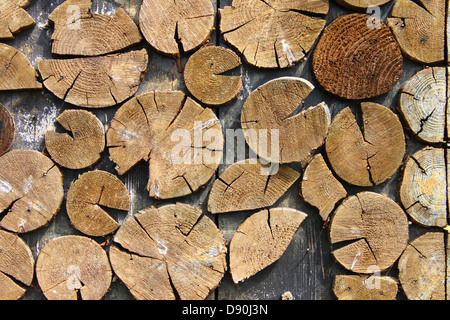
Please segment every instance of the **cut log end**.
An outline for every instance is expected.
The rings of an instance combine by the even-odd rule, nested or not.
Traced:
[[[126,188],[122,181],[112,174],[104,171],[97,170],[85,173],[78,178],[71,186],[67,194],[66,207],[68,215],[73,226],[80,231],[90,236],[104,236],[110,234],[116,230],[120,225],[107,211],[113,209],[127,212],[130,207],[130,193]]]
[[[368,15],[362,14],[352,14],[338,17],[333,23],[326,28],[318,43],[313,55],[312,64],[315,77],[321,87],[325,90],[341,98],[353,100],[359,100],[371,98],[387,93],[391,90],[401,77],[403,68],[403,58],[399,47],[394,37],[387,26],[381,20],[375,20],[376,27],[369,25],[372,18]]]
[[[385,270],[391,266],[399,257],[407,246],[408,238],[408,220],[406,215],[399,205],[386,196],[371,192],[361,192],[344,200],[336,210],[332,218],[330,228],[330,239],[334,248],[332,254],[339,263],[348,270],[358,273],[369,274]]]
[[[103,248],[93,240],[82,236],[64,236],[49,241],[40,252],[36,264],[36,275],[40,288],[47,299],[52,300],[101,300],[109,289],[112,278],[112,272],[107,255]]]
[[[14,120],[11,114],[7,108],[0,103],[0,157],[4,154],[9,151],[13,143],[15,134],[15,127]]]
[[[48,158],[42,154],[36,151],[24,150],[13,150],[0,157],[0,210],[4,214],[0,222],[0,227],[13,232],[22,233],[33,231],[46,225],[56,215],[60,208],[64,195],[62,174],[56,165]]]
[[[83,110],[66,110],[55,120],[66,130],[70,133],[58,133],[54,131],[46,131],[45,138],[46,148],[52,159],[60,165],[67,168],[74,169],[81,169],[89,167],[96,163],[100,158],[105,146],[105,134],[103,125],[99,119],[91,112]]]
[[[328,1],[316,1],[272,3],[256,0],[248,1],[233,1],[232,6],[227,6],[220,10],[220,30],[225,40],[238,50],[249,64],[261,68],[285,68],[290,67],[305,59],[308,53],[325,26],[326,21],[309,15],[327,14],[328,10]]]
[[[204,108],[180,91],[156,91],[139,96],[124,104],[117,112],[107,133],[107,144],[109,148],[111,160],[117,164],[116,168],[119,174],[123,174],[142,160],[149,162],[149,178],[147,187],[150,197],[161,199],[173,198],[191,194],[207,183],[215,173],[222,159],[224,140],[221,126],[219,120],[211,109]]]
[[[244,103],[241,114],[241,124],[245,138],[250,148],[261,158],[274,163],[281,163],[301,162],[308,158],[313,152],[323,144],[328,132],[331,120],[329,108],[325,103],[309,108],[298,113],[299,105],[303,106],[305,98],[315,89],[311,83],[301,78],[289,77],[283,77],[268,82],[253,91]]]
[[[0,300],[19,300],[25,293],[29,285],[30,287],[34,274],[34,257],[29,247],[20,237],[15,234],[1,230],[0,231],[0,253],[3,259],[0,259]]]
[[[14,39],[14,35],[21,31],[29,28],[35,24],[34,19],[23,9],[28,3],[28,1],[8,0],[2,0],[0,4],[0,39]]]
[[[227,251],[224,238],[212,220],[201,214],[200,210],[185,204],[178,203],[157,208],[146,208],[133,217],[126,220],[115,235],[113,245],[110,251],[110,260],[114,271],[130,290],[136,299],[149,300],[172,300],[177,298],[184,300],[194,300],[205,299],[218,285],[226,270],[225,256]]]
[[[282,165],[276,168],[276,172],[269,166],[264,166],[259,162],[252,163],[250,159],[236,163],[226,168],[225,170],[214,183],[208,199],[208,211],[214,214],[219,213],[258,209],[271,206],[288,190],[299,177],[298,172],[286,166]]]
[[[0,78],[0,91],[9,90],[42,89],[42,84],[37,79],[37,73],[26,56],[23,53],[8,45],[0,43],[0,74],[2,75]]]
[[[359,186],[369,186],[381,184],[393,176],[402,163],[406,148],[405,136],[402,125],[396,114],[389,109],[381,105],[367,102],[361,104],[363,128],[360,128],[355,116],[349,107],[342,110],[334,117],[325,145],[327,156],[333,170],[340,178],[351,184]]]
[[[275,208],[271,209],[266,209],[252,215],[243,222],[239,227],[233,237],[230,244],[230,271],[234,282],[238,283],[245,280],[278,260],[286,250],[300,225],[307,216],[305,213],[292,209],[286,208]]]
[[[150,0],[144,0],[140,8],[139,19],[139,25],[143,35],[149,44],[157,51],[173,57],[178,57],[184,52],[190,52],[198,48],[208,41],[210,34],[214,28],[214,22],[215,16],[214,9],[210,0],[188,0],[180,1]]]
[[[370,276],[366,275],[337,275],[333,285],[333,291],[338,299],[339,300],[395,300],[398,290],[397,280],[391,277],[374,275]]]
[[[206,105],[215,106],[219,106],[225,104],[238,97],[242,88],[242,77],[238,76],[226,76],[221,74],[236,68],[241,65],[240,59],[232,50],[220,47],[212,46],[206,46],[193,54],[187,63],[184,72],[184,78],[187,89],[199,100]]]

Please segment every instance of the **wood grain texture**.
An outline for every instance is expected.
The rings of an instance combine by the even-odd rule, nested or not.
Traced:
[[[287,163],[304,161],[318,148],[323,144],[327,135],[331,121],[331,116],[328,106],[323,102],[313,107],[307,108],[298,113],[299,105],[304,106],[304,101],[314,89],[313,85],[305,79],[293,77],[282,77],[270,81],[260,86],[249,95],[242,108],[241,115],[241,124],[245,138],[250,148],[261,158],[276,163]]]
[[[27,289],[31,285],[34,275],[34,269],[35,261],[32,253],[28,245],[16,234],[0,230],[0,300],[17,300],[22,297]]]
[[[396,0],[391,12],[390,16],[387,20],[387,24],[391,29],[403,52],[408,58],[420,63],[429,64],[443,62],[445,58],[445,49],[446,17],[446,2],[443,0],[424,0],[420,1],[404,0]]]
[[[369,23],[371,17],[364,14],[352,14],[338,17],[331,25],[327,26],[314,51],[312,63],[315,77],[322,88],[331,93],[341,98],[353,100],[358,100],[372,98],[384,94],[392,89],[401,76],[403,67],[403,58],[398,44],[387,26],[381,21],[377,21],[377,27],[372,27]]]
[[[440,148],[426,147],[410,156],[405,165],[399,193],[401,202],[406,211],[415,222],[427,227],[445,227],[447,224],[448,211],[447,206],[447,167],[445,150]]]
[[[36,275],[40,287],[47,299],[52,300],[100,300],[106,293],[110,286],[112,278],[112,272],[106,251],[98,244],[93,240],[87,237],[70,235],[56,238],[48,242],[41,251],[36,262]]]
[[[114,271],[125,283],[136,299],[166,300],[173,299],[201,300],[206,298],[218,285],[227,267],[225,260],[227,249],[222,235],[212,220],[202,214],[197,208],[181,203],[155,208],[146,208],[133,217],[127,219],[114,237],[114,243],[118,245],[110,251],[110,258]]]
[[[3,0],[0,4],[0,39],[13,39],[15,34],[25,29],[32,27],[35,23],[34,19],[30,16],[24,8],[29,4],[30,0]]]
[[[85,110],[66,110],[55,119],[68,133],[61,133],[54,131],[47,131],[45,137],[46,149],[53,160],[61,166],[71,169],[83,169],[91,166],[101,159],[101,154],[105,148],[105,132],[102,122],[92,113]]]
[[[48,19],[54,23],[54,31],[51,38],[52,42],[52,53],[62,55],[95,56],[114,52],[128,48],[141,42],[142,37],[138,28],[132,19],[123,9],[119,8],[112,17],[109,15],[91,13],[92,1],[80,0],[67,0],[60,5],[49,15]]]
[[[188,52],[193,51],[209,40],[208,38],[214,27],[215,12],[211,0],[186,0],[182,1],[150,0],[143,0],[139,13],[139,25],[142,33],[149,44],[159,52],[172,56],[179,56],[183,52]]]
[[[331,244],[342,243],[342,247],[333,250],[333,254],[337,261],[347,269],[356,273],[369,274],[389,268],[400,257],[408,242],[408,220],[406,215],[398,204],[386,196],[371,192],[364,191],[348,198],[337,208],[332,218],[330,228],[330,238]]]
[[[333,285],[333,290],[339,301],[340,300],[395,300],[398,290],[398,284],[396,279],[391,277],[372,275],[373,276],[363,275],[337,275]]]
[[[37,79],[37,73],[26,56],[21,52],[20,52],[13,47],[6,44],[0,43],[0,91],[7,90],[42,89],[42,84]]]
[[[444,234],[440,232],[428,232],[410,242],[399,260],[399,277],[401,285],[406,295],[409,300],[446,300],[446,295],[445,287],[446,279],[446,245],[444,241]]]
[[[148,59],[146,48],[138,51],[133,51],[125,53],[119,53],[96,57],[88,57],[68,59],[52,59],[38,60],[37,63],[45,87],[59,98],[67,102],[81,107],[98,108],[110,107],[122,102],[135,94],[147,69]]]
[[[214,214],[219,213],[259,209],[273,205],[294,183],[301,176],[298,172],[286,166],[281,166],[276,168],[276,172],[271,166],[264,166],[256,159],[240,161],[231,165],[215,180],[208,198],[208,211]]]
[[[304,59],[325,26],[325,20],[307,15],[311,14],[326,14],[328,10],[328,0],[286,1],[234,0],[231,6],[226,6],[220,10],[220,29],[225,41],[237,49],[243,56],[247,63],[260,68],[284,68],[292,66]]]

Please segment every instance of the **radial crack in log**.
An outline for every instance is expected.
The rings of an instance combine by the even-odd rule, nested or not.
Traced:
[[[330,233],[331,244],[345,243],[341,247],[332,251],[332,253],[338,262],[347,269],[354,272],[367,274],[387,269],[396,261],[406,247],[408,240],[408,220],[406,215],[400,207],[392,200],[385,196],[371,192],[361,192],[344,200],[336,210],[331,220]]]
[[[257,0],[244,1],[240,0],[234,0],[231,6],[227,6],[219,10],[220,16],[220,30],[225,40],[238,50],[249,64],[262,68],[284,68],[292,66],[305,58],[325,26],[325,20],[309,15],[323,15],[328,12],[329,4],[327,0],[311,0],[279,1],[269,0],[265,1]]]
[[[391,12],[391,16],[387,20],[387,24],[391,29],[403,52],[409,59],[420,63],[429,64],[443,62],[445,58],[446,4],[445,0],[426,1],[406,0],[396,0]]]
[[[56,54],[65,55],[95,56],[115,52],[132,46],[141,42],[142,37],[138,28],[133,21],[122,8],[118,9],[112,18],[108,15],[91,13],[91,6],[92,4],[90,0],[67,0],[60,5],[49,15],[48,19],[54,22],[54,31],[51,38],[52,42],[52,53]],[[77,8],[78,12],[73,9]]]
[[[347,192],[340,182],[336,179],[331,171],[328,167],[322,155],[319,154],[313,157],[313,158],[304,171],[300,189],[300,194],[305,201],[318,209],[320,215],[325,222],[328,219],[330,214],[333,210],[338,201],[346,197]]]
[[[150,45],[158,51],[165,54],[176,57],[183,52],[189,52],[199,47],[203,44],[208,41],[210,33],[214,28],[214,23],[215,15],[213,6],[210,0],[185,0],[181,1],[169,0],[144,0],[140,8],[139,19],[139,26],[145,38]]]
[[[36,23],[31,16],[23,9],[29,4],[29,0],[2,0],[0,3],[0,39],[13,39],[15,34],[34,25]]]
[[[431,68],[426,68],[418,72],[406,82],[399,90],[399,110],[409,131],[418,139],[427,143],[440,143],[444,142],[448,130],[447,117],[447,78],[446,69],[442,67],[435,67]]]
[[[403,59],[400,48],[389,29],[382,21],[376,20],[376,27],[369,27],[368,22],[373,18],[364,14],[352,14],[338,17],[325,30],[318,43],[313,55],[312,64],[315,77],[323,89],[341,98],[355,100],[367,99],[382,95],[390,91],[401,77],[403,68]]]
[[[146,208],[133,217],[127,219],[119,229],[114,239],[114,243],[110,251],[110,260],[115,273],[127,286],[136,299],[151,299],[155,300],[176,298],[197,300],[206,298],[219,284],[227,268],[225,258],[227,251],[224,238],[211,219],[201,214],[201,211],[186,204],[179,203],[158,208]]]
[[[23,53],[8,45],[0,43],[0,91],[7,90],[42,89],[42,84],[37,81],[37,73],[26,56]]]
[[[263,210],[252,215],[243,222],[239,227],[233,237],[230,244],[230,271],[234,282],[238,283],[245,280],[278,260],[286,250],[300,225],[307,216],[305,213],[289,208],[275,208]]]
[[[14,120],[11,114],[7,108],[0,103],[0,156],[1,156],[10,150],[11,147],[14,140],[15,132],[15,127]]]
[[[447,247],[443,232],[428,232],[412,240],[398,261],[399,279],[403,290],[409,300],[443,300],[448,299],[446,295],[447,271]]]
[[[213,46],[207,46],[194,53],[188,61],[185,67],[184,74],[185,83],[188,90],[192,93],[195,98],[208,105],[215,106],[220,106],[238,97],[242,88],[242,76],[226,76],[220,74],[239,67],[241,64],[240,58],[231,50],[225,48]]]
[[[146,71],[148,62],[148,55],[146,49],[124,53],[112,54],[104,56],[67,59],[37,60],[39,71],[44,81],[44,86],[59,98],[67,102],[81,107],[98,108],[103,108],[115,105],[124,101],[132,96],[136,93]]]
[[[305,79],[290,77],[282,77],[268,82],[258,88],[250,94],[243,106],[241,114],[241,124],[245,138],[250,148],[261,158],[276,163],[288,163],[305,161],[312,152],[323,144],[329,129],[331,118],[328,106],[324,103],[307,109],[297,114],[292,114],[304,104],[304,100],[314,89],[313,85]]]
[[[20,237],[15,234],[0,230],[0,300],[17,300],[23,296],[27,290],[27,286],[30,286],[34,275],[34,257],[29,247]]]
[[[400,187],[400,200],[406,211],[416,223],[425,226],[445,227],[447,223],[447,180],[445,150],[437,148],[427,147],[410,156],[406,162]]]
[[[336,115],[331,126],[325,145],[327,156],[333,170],[340,178],[353,185],[362,186],[378,185],[392,177],[401,164],[405,153],[406,145],[404,132],[400,120],[390,109],[378,104],[367,102],[361,104],[363,124],[363,129],[359,127],[356,119],[349,107],[344,109]]]
[[[288,167],[283,165],[279,167],[276,173],[270,173],[260,162],[255,160],[256,163],[252,163],[253,160],[246,160],[238,162],[227,167],[214,183],[208,199],[208,211],[212,213],[219,213],[258,209],[271,206],[287,191],[300,176],[298,172]]]
[[[36,264],[36,275],[40,288],[47,299],[52,300],[75,300],[79,299],[88,300],[101,300],[109,289],[112,278],[112,270],[106,253],[101,246],[91,239],[81,236],[63,236],[49,241],[40,252]]]
[[[339,300],[395,300],[398,290],[397,280],[391,277],[375,275],[370,276],[366,275],[336,275],[333,287],[333,291],[338,299]]]
[[[73,226],[80,231],[90,236],[105,236],[115,231],[121,225],[107,212],[107,208],[119,210],[127,212],[130,207],[130,193],[120,179],[108,172],[96,170],[82,174],[76,181],[72,183],[67,194],[66,207],[68,215]]]
[[[105,134],[103,125],[99,119],[91,112],[83,110],[65,110],[62,114],[57,117],[56,121],[66,130],[70,131],[70,134],[66,133],[60,133],[53,131],[46,131],[45,138],[46,148],[52,159],[60,165],[67,168],[74,169],[81,169],[89,167],[96,163],[100,158],[105,146]]]
[[[0,157],[0,210],[4,215],[0,222],[0,227],[16,233],[23,233],[35,230],[44,226],[56,215],[60,208],[64,196],[63,183],[63,177],[57,166],[48,158],[37,151],[21,150],[13,150]]]
[[[117,165],[116,169],[121,176],[142,160],[149,162],[149,179],[147,187],[150,197],[165,199],[187,195],[197,191],[200,187],[206,184],[214,174],[222,159],[224,140],[220,122],[211,109],[204,108],[180,91],[157,91],[141,95],[125,103],[116,113],[107,132],[107,146],[109,150],[111,160]]]

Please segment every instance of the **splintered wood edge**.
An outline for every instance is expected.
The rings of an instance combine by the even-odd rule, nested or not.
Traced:
[[[165,299],[172,300],[176,298],[183,299],[205,299],[219,284],[227,268],[225,259],[227,250],[224,239],[220,231],[211,219],[201,213],[202,211],[187,204],[177,203],[158,208],[152,207],[146,208],[133,217],[128,218],[119,229],[114,238],[114,243],[110,251],[110,260],[115,273],[127,286],[136,299],[155,300]]]
[[[272,208],[260,211],[250,216],[239,226],[230,243],[230,258],[229,266],[233,281],[238,283],[247,279],[276,261],[281,257],[291,242],[298,228],[307,216],[306,214],[300,211],[289,208]]]
[[[239,56],[229,49],[215,46],[205,46],[197,51],[191,56],[186,64],[184,71],[184,76],[186,87],[193,95],[196,98],[206,105],[215,106],[219,106],[227,103],[239,96],[242,88],[242,76],[230,76],[220,75],[223,73],[239,67],[241,63]]]
[[[249,160],[240,161],[227,167],[214,182],[208,198],[208,211],[214,214],[229,212],[258,209],[271,206],[289,189],[300,176],[298,172],[285,165],[277,166],[276,171],[270,166],[263,166],[260,162],[255,159],[255,161]]]
[[[0,39],[14,39],[14,34],[16,34],[23,30],[35,25],[35,21],[27,12],[24,8],[28,5],[29,1],[9,0],[3,0],[0,4]]]
[[[9,90],[42,89],[42,84],[37,80],[38,74],[28,59],[24,54],[13,47],[6,44],[0,43],[0,73],[3,75],[0,79],[0,91]]]
[[[232,6],[227,6],[219,10],[220,18],[220,31],[225,41],[238,50],[243,56],[247,63],[259,68],[285,68],[290,67],[303,60],[304,60],[325,26],[326,20],[307,15],[311,13],[315,15],[326,14],[329,9],[328,1],[299,2],[291,4],[279,4],[253,0],[251,1],[233,1]],[[267,30],[282,30],[275,34],[267,33]],[[296,33],[290,30],[301,30]],[[295,33],[299,36],[290,36]],[[255,38],[259,41],[251,40]],[[279,25],[274,26],[275,22]]]
[[[36,276],[39,286],[47,299],[52,300],[98,300],[102,299],[109,289],[112,279],[113,274],[106,251],[96,242],[88,237],[72,235],[67,236],[62,236],[51,240],[42,248],[37,259],[36,266]]]
[[[34,257],[28,245],[16,234],[1,230],[0,231],[0,251],[2,254],[2,259],[0,262],[0,300],[17,300],[23,296],[27,290],[27,286],[31,285],[34,275]]]
[[[308,164],[304,171],[300,188],[300,195],[305,201],[319,210],[319,213],[323,221],[327,221],[331,212],[332,212],[335,206],[339,201],[347,196],[347,192],[338,179],[335,178],[332,172],[329,168],[321,154],[316,154]]]
[[[90,167],[100,160],[101,154],[105,148],[105,131],[102,122],[98,119],[96,115],[89,111],[83,110],[65,110],[62,114],[57,117],[56,121],[61,124],[64,129],[71,133],[60,133],[53,131],[46,131],[45,138],[46,148],[52,159],[60,165],[70,169],[82,169]]]
[[[130,209],[130,193],[121,180],[114,175],[108,172],[100,170],[96,170],[87,172],[78,177],[76,181],[72,183],[67,193],[66,206],[67,213],[72,224],[76,229],[90,236],[104,236],[116,231],[120,224],[112,218],[108,212],[108,208],[119,210],[126,212]]]
[[[313,107],[305,108],[300,112],[292,116],[293,112],[297,111],[309,94],[314,90],[314,86],[308,81],[302,78],[294,77],[280,77],[264,84],[254,90],[245,101],[241,113],[241,125],[247,144],[261,158],[271,162],[280,164],[305,161],[318,147],[322,146],[328,133],[331,121],[331,114],[327,105],[323,102]],[[264,147],[260,148],[260,144],[266,142]],[[293,136],[292,132],[298,133]],[[273,146],[275,150],[271,151]]]
[[[95,56],[115,52],[132,46],[141,42],[142,37],[138,28],[129,15],[120,7],[112,17],[106,14],[101,14],[91,13],[91,8],[92,4],[90,0],[67,0],[57,7],[49,16],[49,20],[54,22],[54,31],[51,38],[52,42],[52,53],[63,55]],[[80,15],[79,19],[72,21],[74,15],[74,11],[70,9],[75,6],[79,11]]]

